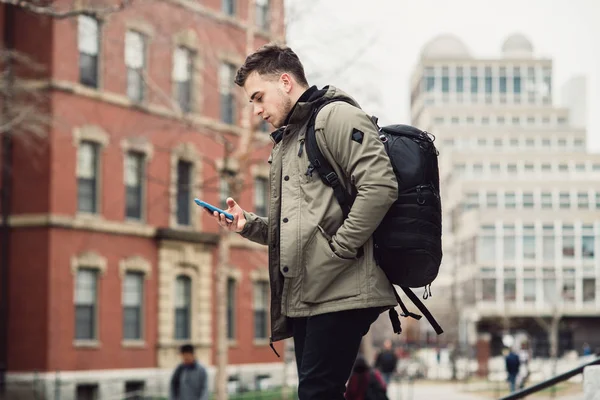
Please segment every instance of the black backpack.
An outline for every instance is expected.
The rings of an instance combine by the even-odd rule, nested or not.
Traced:
[[[429,133],[408,125],[394,125],[378,127],[376,117],[371,117],[372,122],[377,126],[381,140],[384,144],[397,178],[399,189],[398,198],[393,204],[373,235],[375,259],[388,278],[391,284],[399,286],[409,298],[426,317],[438,335],[444,332],[431,314],[410,288],[425,287],[424,300],[431,296],[431,284],[438,275],[442,257],[442,246],[441,203],[439,185],[438,152]],[[331,99],[320,102],[314,109],[308,124],[305,142],[307,154],[312,169],[318,173],[324,183],[332,188],[345,218],[347,217],[354,200],[340,182],[336,173],[320,150],[316,140],[314,128],[317,113],[328,103],[342,99]],[[419,320],[421,316],[408,311],[394,287],[394,293],[403,313],[403,317],[410,317]],[[401,333],[400,322],[396,310],[391,308],[390,317],[395,333]]]

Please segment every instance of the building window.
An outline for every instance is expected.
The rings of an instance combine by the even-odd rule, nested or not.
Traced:
[[[516,258],[516,241],[514,225],[506,225],[504,228],[504,257],[503,257],[505,261],[514,261]]]
[[[551,147],[551,140],[549,139],[542,139],[542,146],[547,148]]]
[[[515,125],[520,125],[521,121],[520,117],[512,117],[512,124]]]
[[[183,47],[177,47],[174,52],[173,57],[173,79],[175,87],[175,99],[183,113],[187,113],[191,111],[192,107],[193,79],[193,52],[187,48]]]
[[[98,177],[99,161],[99,152],[100,144],[89,141],[81,141],[78,150],[77,170],[78,190],[78,211],[89,213],[98,213],[98,197],[99,181]]]
[[[534,206],[534,196],[532,192],[524,192],[523,195],[523,207],[526,208],[533,208]]]
[[[97,312],[98,272],[96,269],[84,268],[79,268],[76,275],[75,290],[75,340],[93,340],[97,339]]]
[[[543,273],[543,298],[545,303],[551,305],[556,304],[557,300],[557,293],[555,273],[554,269],[548,268],[544,268]]]
[[[505,195],[505,208],[509,209],[513,209],[516,208],[516,193],[514,192],[507,192]]]
[[[563,172],[564,173],[568,172],[568,165],[563,163],[560,163],[558,166],[558,168],[559,172]]]
[[[227,170],[220,173],[222,174],[220,182],[219,195],[219,201],[221,209],[227,209],[228,207],[227,202],[227,198],[231,195],[230,180],[234,180],[236,173],[233,171],[227,171]]]
[[[268,30],[270,25],[269,0],[256,0],[256,25],[263,30]]]
[[[234,278],[230,277],[227,280],[226,297],[227,295],[227,338],[234,341],[236,328],[235,323],[236,315],[235,311],[236,301],[236,282]]]
[[[496,301],[496,278],[491,277],[487,277],[482,279],[481,283],[482,285],[482,301]]]
[[[525,163],[524,168],[524,169],[526,173],[530,173],[534,172],[534,164],[530,163]]]
[[[99,388],[97,384],[77,384],[76,389],[76,400],[96,400],[100,399],[99,394]]]
[[[552,225],[543,225],[543,241],[542,245],[543,255],[543,261],[550,261],[554,260],[555,256],[555,242],[554,229]]]
[[[465,210],[474,209],[478,208],[479,204],[479,194],[476,192],[470,192],[466,194],[465,205]]]
[[[124,277],[122,298],[123,308],[123,338],[126,340],[138,340],[142,339],[143,309],[143,288],[144,274],[137,272],[127,272]]]
[[[562,296],[565,301],[570,302],[575,301],[575,269],[571,268],[565,268],[563,271],[563,287]]]
[[[536,255],[536,239],[535,234],[532,229],[527,229],[523,238],[523,258],[526,260],[534,260]]]
[[[499,73],[499,89],[500,93],[506,93],[507,91],[507,84],[506,69],[505,67],[501,67]]]
[[[513,91],[516,95],[521,93],[521,83],[520,68],[516,66],[513,70]]]
[[[506,269],[504,272],[505,277],[504,278],[504,299],[507,301],[516,301],[516,278],[514,269]]]
[[[583,209],[588,209],[589,207],[589,197],[588,192],[580,192],[577,194],[578,202],[578,208]]]
[[[87,87],[98,88],[98,74],[99,70],[98,66],[100,41],[99,28],[99,22],[92,17],[85,15],[78,16],[78,39],[79,61],[79,82]]]
[[[493,91],[492,71],[491,67],[486,67],[485,70],[485,93],[490,95]]]
[[[507,169],[508,173],[512,175],[517,174],[518,171],[517,166],[516,164],[510,163],[507,165]]]
[[[427,92],[431,92],[435,90],[435,73],[433,68],[431,67],[426,67],[425,70],[425,89]]]
[[[145,38],[141,33],[134,31],[127,31],[125,39],[125,62],[127,70],[127,96],[132,100],[138,102],[143,101],[145,93],[144,86],[144,78],[146,54],[146,49]]]
[[[492,163],[490,166],[490,168],[491,172],[495,173],[499,173],[501,171],[501,167],[499,163]]]
[[[480,262],[491,262],[495,260],[496,256],[496,242],[495,231],[494,226],[482,226],[482,234],[479,239],[478,254],[478,258]]]
[[[143,186],[144,176],[144,166],[145,156],[143,153],[135,152],[127,152],[125,159],[125,166],[124,175],[126,198],[126,218],[141,220],[142,218]]]
[[[511,147],[519,147],[519,139],[515,138],[511,138],[509,141],[510,148]]]
[[[594,258],[595,239],[593,231],[593,226],[589,225],[584,225],[583,229],[582,244],[582,258],[590,260]]]
[[[523,281],[523,298],[524,302],[535,302],[536,298],[536,282],[535,278],[525,278]]]
[[[236,0],[222,0],[222,12],[227,15],[232,16],[236,15]]]
[[[268,179],[261,177],[255,179],[255,213],[261,216],[266,216],[268,211],[267,207],[268,199]]]
[[[478,163],[477,163],[473,165],[473,175],[478,177],[482,175],[483,173],[483,165]]]
[[[551,209],[552,207],[552,193],[548,192],[542,192],[541,197],[541,203],[542,209]]]
[[[551,164],[547,163],[543,163],[542,165],[541,163],[541,168],[542,172],[550,172],[552,171],[552,167]]]
[[[560,192],[559,195],[559,205],[561,209],[569,209],[570,207],[570,193],[568,192]]]
[[[498,204],[498,197],[496,192],[490,192],[486,193],[486,203],[488,208],[497,208]]]
[[[596,192],[595,197],[595,201],[596,209],[600,209],[600,192]]]
[[[443,67],[442,70],[442,92],[444,93],[448,93],[449,91],[450,82],[449,75],[449,71],[448,67]]]
[[[583,302],[595,302],[596,296],[596,279],[594,278],[588,277],[583,279]]]
[[[192,163],[187,161],[179,160],[177,166],[177,223],[180,225],[191,225],[191,211],[190,202],[192,190],[191,186],[192,178]]]
[[[574,142],[574,148],[577,150],[585,150],[585,144],[583,139],[575,139]]]
[[[175,289],[175,340],[186,340],[191,338],[191,290],[192,282],[190,277],[186,276],[179,276],[176,278]]]
[[[563,228],[563,235],[562,239],[563,241],[562,248],[562,252],[563,258],[573,258],[575,254],[574,231],[572,225],[565,226]]]
[[[585,172],[586,168],[586,165],[582,163],[577,163],[575,166],[575,170],[578,172]]]
[[[265,281],[259,281],[254,283],[254,323],[255,339],[266,339],[267,337],[268,322],[267,318],[268,314],[268,305],[269,283]]]
[[[147,398],[144,395],[145,385],[145,381],[125,381],[125,398],[128,400],[143,400]]]
[[[463,68],[459,67],[458,67],[456,71],[456,92],[461,93],[464,91],[464,85]]]
[[[221,121],[228,124],[235,124],[235,104],[233,84],[235,73],[235,68],[232,64],[226,63],[222,63],[219,72],[219,82],[221,106]]]
[[[471,76],[470,81],[471,93],[475,94],[478,93],[478,73],[477,68],[473,67],[472,69],[471,67]]]

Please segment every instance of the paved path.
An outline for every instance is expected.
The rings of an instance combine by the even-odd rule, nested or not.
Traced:
[[[483,394],[469,393],[461,390],[461,385],[457,385],[440,383],[416,383],[410,386],[405,382],[400,385],[396,383],[392,383],[389,388],[388,393],[389,400],[433,400],[437,399],[450,400],[490,400],[495,398],[492,393]],[[556,397],[557,400],[584,400],[583,392],[578,394],[574,394]]]

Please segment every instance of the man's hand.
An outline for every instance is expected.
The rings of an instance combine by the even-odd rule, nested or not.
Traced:
[[[207,214],[215,218],[220,226],[231,232],[235,232],[238,233],[242,231],[246,223],[243,210],[232,198],[228,198],[227,201],[228,209],[223,210],[233,215],[234,219],[231,223],[224,215],[217,212],[211,213],[208,209],[204,209]]]

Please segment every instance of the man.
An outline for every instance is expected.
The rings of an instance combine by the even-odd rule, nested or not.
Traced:
[[[299,378],[298,400],[342,400],[361,340],[380,313],[394,306],[396,302],[391,285],[374,260],[372,234],[396,198],[398,187],[392,167],[374,124],[353,99],[337,88],[329,86],[321,90],[308,85],[302,63],[290,48],[267,44],[248,57],[237,73],[235,83],[244,89],[256,114],[278,129],[271,136],[274,144],[270,159],[270,204],[268,218],[245,211],[231,198],[227,199],[228,210],[235,218],[229,223],[223,215],[213,214],[221,226],[252,241],[269,246],[269,262],[271,293],[271,343],[293,337]],[[336,168],[345,188],[354,192],[356,196],[349,215],[345,220],[331,188],[325,185],[309,163],[304,145],[308,121],[319,103],[328,99],[347,100],[353,104],[337,101],[325,105],[315,118],[316,139],[325,157]]]
[[[391,340],[387,339],[384,342],[384,346],[382,350],[378,355],[375,362],[375,366],[381,373],[386,384],[389,385],[392,375],[395,373],[398,359],[393,349]]]
[[[207,370],[201,364],[196,361],[194,354],[194,347],[188,344],[181,346],[180,351],[182,362],[175,370],[170,383],[170,400],[208,400]]]
[[[519,373],[520,365],[520,360],[518,355],[514,352],[511,347],[510,349],[506,351],[505,362],[507,374],[507,379],[509,383],[510,391],[511,393],[516,391],[516,378]]]

